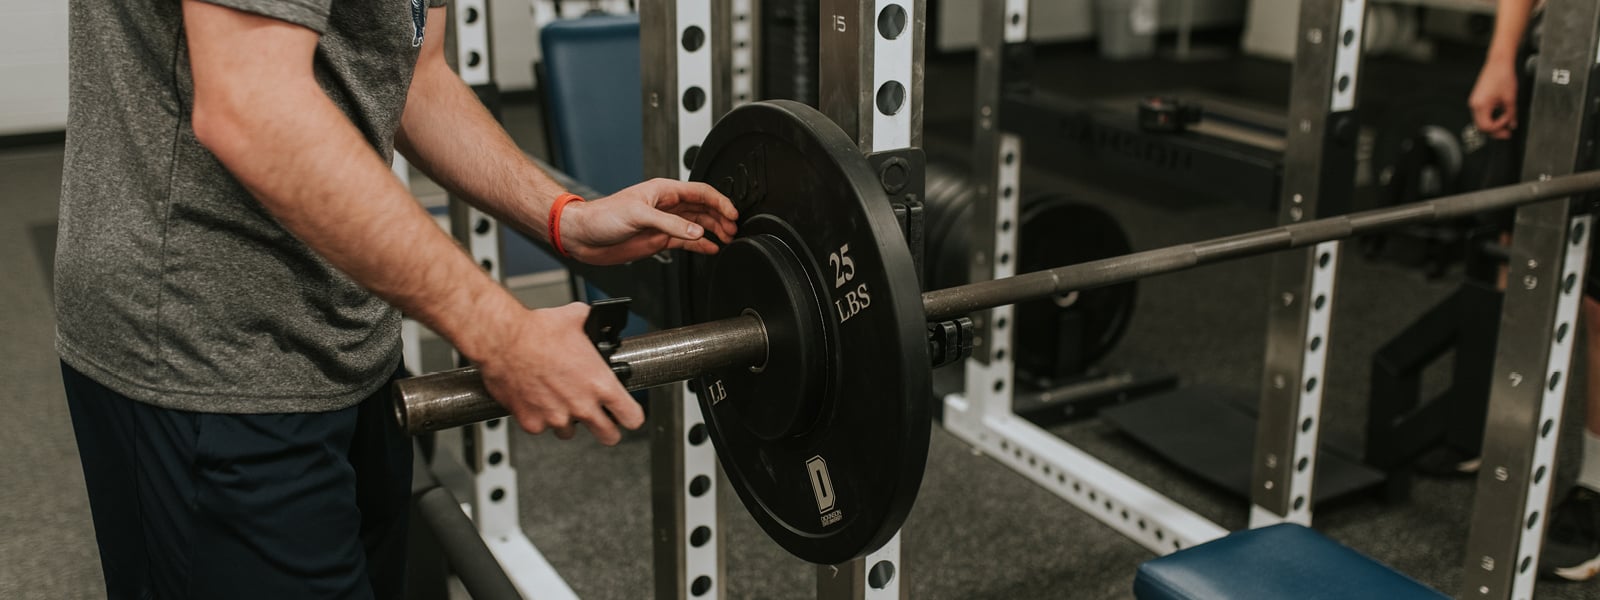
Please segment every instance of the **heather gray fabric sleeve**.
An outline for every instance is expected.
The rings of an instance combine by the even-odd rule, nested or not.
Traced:
[[[207,3],[234,9],[299,25],[310,29],[322,35],[327,32],[332,0],[200,0]]]
[[[446,0],[429,0],[429,7],[432,8],[442,7],[446,5]]]

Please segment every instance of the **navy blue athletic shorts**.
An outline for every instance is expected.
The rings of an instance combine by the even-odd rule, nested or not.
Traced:
[[[254,415],[198,413],[160,408],[121,396],[63,363],[62,372],[83,468],[109,598],[298,598],[398,598],[403,594],[406,532],[411,476],[411,440],[396,424],[385,388],[355,406],[335,412]]]

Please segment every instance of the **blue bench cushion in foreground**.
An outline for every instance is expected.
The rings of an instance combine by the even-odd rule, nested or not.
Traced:
[[[1141,600],[1331,600],[1336,599],[1435,600],[1449,597],[1308,528],[1294,524],[1282,524],[1258,529],[1242,531],[1141,564],[1134,583],[1134,595]]]

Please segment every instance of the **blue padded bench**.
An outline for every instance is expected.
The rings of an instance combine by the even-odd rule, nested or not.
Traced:
[[[609,194],[643,180],[642,111],[640,72],[639,27],[637,16],[590,15],[578,18],[558,20],[546,25],[540,32],[543,67],[539,84],[543,93],[553,165],[600,194]],[[558,262],[519,233],[506,228],[503,235],[503,273],[509,277],[562,268]]]
[[[1450,598],[1407,576],[1301,525],[1283,524],[1257,529],[1242,531],[1141,564],[1134,583],[1134,596],[1141,600],[1327,600],[1340,599],[1430,600]]]
[[[639,29],[638,16],[590,15],[579,18],[553,21],[541,30],[540,37],[544,73],[541,79],[553,150],[552,164],[601,194],[610,194],[643,180],[642,104]]]
[[[643,181],[643,113],[638,15],[612,15],[598,14],[551,22],[540,31],[543,67],[540,82],[544,95],[552,162],[556,167],[601,194],[610,194]],[[631,313],[622,333],[626,337],[646,332],[649,326],[636,314]],[[592,285],[584,286],[589,301],[608,297],[605,293]],[[643,399],[644,392],[636,392],[634,397]]]

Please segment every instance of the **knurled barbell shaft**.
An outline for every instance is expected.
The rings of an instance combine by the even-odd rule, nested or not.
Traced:
[[[648,333],[625,339],[611,359],[612,363],[628,365],[627,388],[632,391],[683,381],[712,370],[734,366],[758,366],[766,361],[767,336],[762,322],[755,316],[741,315],[736,317]],[[400,380],[395,386],[396,415],[402,426],[413,434],[456,427],[507,415],[507,410],[488,394],[480,372],[475,366]]]
[[[1231,259],[1318,244],[1404,225],[1442,221],[1509,208],[1542,200],[1575,195],[1600,189],[1600,170],[1432,199],[1390,208],[1384,208],[1292,224],[1024,274],[927,292],[922,296],[928,321],[943,321],[978,311],[1068,292],[1101,287]]]
[[[1230,259],[1307,246],[1404,225],[1442,221],[1600,189],[1600,170],[1450,196],[1399,206],[1292,224],[923,293],[927,321],[945,321],[981,310],[1178,271]],[[758,317],[742,316],[650,333],[625,339],[610,361],[629,365],[628,389],[635,390],[678,382],[719,368],[760,365],[766,361],[767,335]],[[489,395],[476,368],[465,368],[404,380],[396,384],[396,413],[403,427],[414,433],[439,430],[506,415],[506,410]]]

